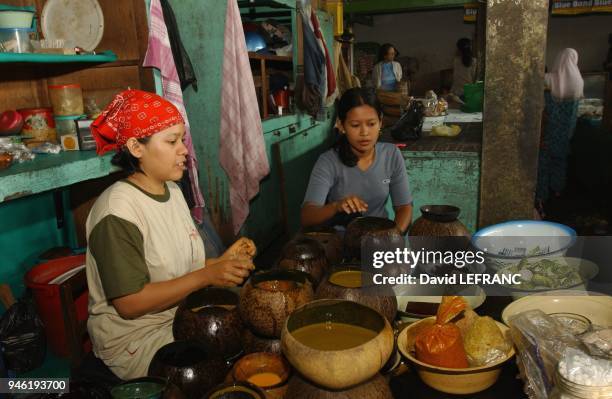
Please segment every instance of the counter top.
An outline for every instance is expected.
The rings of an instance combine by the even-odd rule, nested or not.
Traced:
[[[405,143],[406,147],[400,148],[403,151],[411,151],[462,152],[471,152],[480,154],[482,145],[482,122],[473,122],[469,123],[456,123],[462,130],[457,137],[447,137],[429,136],[429,132],[423,132],[422,137],[416,140],[412,140],[401,142],[394,140],[391,136],[389,128],[383,130],[380,141],[395,143]]]

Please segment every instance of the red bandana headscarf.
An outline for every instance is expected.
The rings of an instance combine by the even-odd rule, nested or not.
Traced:
[[[177,108],[167,100],[153,93],[130,89],[119,93],[96,120],[91,125],[92,135],[96,141],[97,153],[101,155],[109,151],[117,150],[127,143],[128,138],[141,138],[150,136],[170,127],[184,122]]]

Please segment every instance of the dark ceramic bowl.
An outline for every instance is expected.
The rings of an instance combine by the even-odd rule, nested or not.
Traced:
[[[209,351],[218,354],[224,358],[233,357],[242,351],[240,334],[244,328],[238,311],[239,295],[227,289],[210,287],[197,291],[187,296],[177,309],[173,325],[173,332],[175,340],[194,340],[199,342]]]
[[[325,278],[317,288],[315,295],[315,299],[342,299],[356,302],[370,307],[374,309],[384,316],[391,324],[395,318],[397,310],[397,302],[395,294],[391,287],[385,286],[374,285],[373,282],[372,274],[361,270],[357,267],[349,266],[340,266],[334,268]],[[360,283],[358,287],[346,282],[354,283]],[[350,280],[342,281],[342,278],[351,277]]]
[[[161,388],[160,399],[185,399],[185,397],[181,391],[176,386],[166,379],[158,377],[142,377],[123,382],[114,387],[110,392],[114,394],[113,399],[128,398],[133,398],[138,399],[148,397],[146,396],[142,396],[142,389],[138,394],[137,391],[139,391],[138,387],[149,387],[153,393],[157,392],[158,388]],[[130,392],[137,394],[130,396]]]
[[[279,338],[286,319],[295,309],[313,300],[314,294],[311,283],[306,273],[294,270],[273,270],[253,274],[243,287],[240,294],[240,315],[252,332],[262,337],[273,338]]]
[[[422,216],[429,220],[440,222],[451,222],[457,219],[461,211],[459,207],[448,205],[425,205],[420,207],[421,212]]]
[[[265,392],[267,399],[282,399],[285,395],[287,387],[287,383],[291,373],[291,368],[282,355],[263,352],[257,352],[245,356],[238,361],[235,365],[232,372],[232,376],[235,381],[247,381],[261,388]],[[277,381],[266,381],[262,376],[272,375],[277,377]]]
[[[244,349],[244,353],[246,354],[258,352],[267,352],[280,354],[282,353],[281,346],[281,342],[279,338],[266,338],[258,336],[252,332],[248,328],[243,330],[242,337],[242,344]]]
[[[329,265],[335,265],[341,263],[343,256],[343,240],[341,236],[333,227],[323,226],[315,226],[317,227],[304,228],[301,234],[305,237],[316,240],[324,249],[327,259]]]
[[[390,219],[377,217],[359,217],[348,224],[344,237],[345,259],[350,262],[360,260],[362,255],[362,243],[367,246],[369,250],[393,251],[397,248],[403,248],[405,243],[404,238],[394,222]]]
[[[278,263],[279,268],[285,270],[298,270],[309,274],[314,287],[316,287],[323,277],[327,270],[328,263],[324,247],[315,239],[307,237],[298,237],[285,245]]]
[[[389,385],[387,381],[381,374],[377,374],[372,378],[365,382],[343,390],[330,390],[316,385],[296,373],[289,380],[287,392],[285,397],[293,399],[350,399],[394,399]]]
[[[212,389],[203,396],[202,399],[266,399],[264,392],[256,386],[247,382],[241,381],[231,382],[222,384]]]
[[[229,369],[224,359],[218,355],[211,354],[201,345],[193,341],[175,341],[164,346],[157,351],[150,363],[148,372],[149,376],[165,378],[175,385],[189,398],[198,398],[213,387],[223,381]]]

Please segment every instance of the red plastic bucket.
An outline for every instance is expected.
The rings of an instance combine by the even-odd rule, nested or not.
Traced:
[[[85,254],[78,255],[65,257],[38,264],[26,273],[25,278],[25,284],[32,290],[39,315],[44,324],[48,342],[51,349],[58,356],[66,357],[70,354],[66,339],[64,320],[62,309],[59,284],[49,284],[50,281],[74,268],[85,264]],[[76,313],[78,321],[86,320],[88,316],[88,291],[86,291],[75,299]]]

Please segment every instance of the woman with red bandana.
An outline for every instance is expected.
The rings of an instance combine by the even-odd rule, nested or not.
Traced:
[[[172,325],[177,303],[192,292],[207,286],[235,286],[241,284],[253,268],[254,244],[245,238],[239,240],[219,258],[206,259],[203,242],[197,231],[180,188],[173,182],[181,179],[185,169],[187,149],[183,143],[185,131],[183,119],[177,109],[169,102],[158,95],[137,90],[126,90],[118,95],[99,117],[92,123],[91,130],[96,141],[98,154],[116,150],[112,163],[124,169],[129,177],[117,182],[104,191],[96,201],[87,220],[86,230],[88,242],[86,265],[89,293],[89,309],[88,330],[92,340],[94,353],[121,379],[130,379],[146,375],[150,361],[158,349],[173,340]]]

